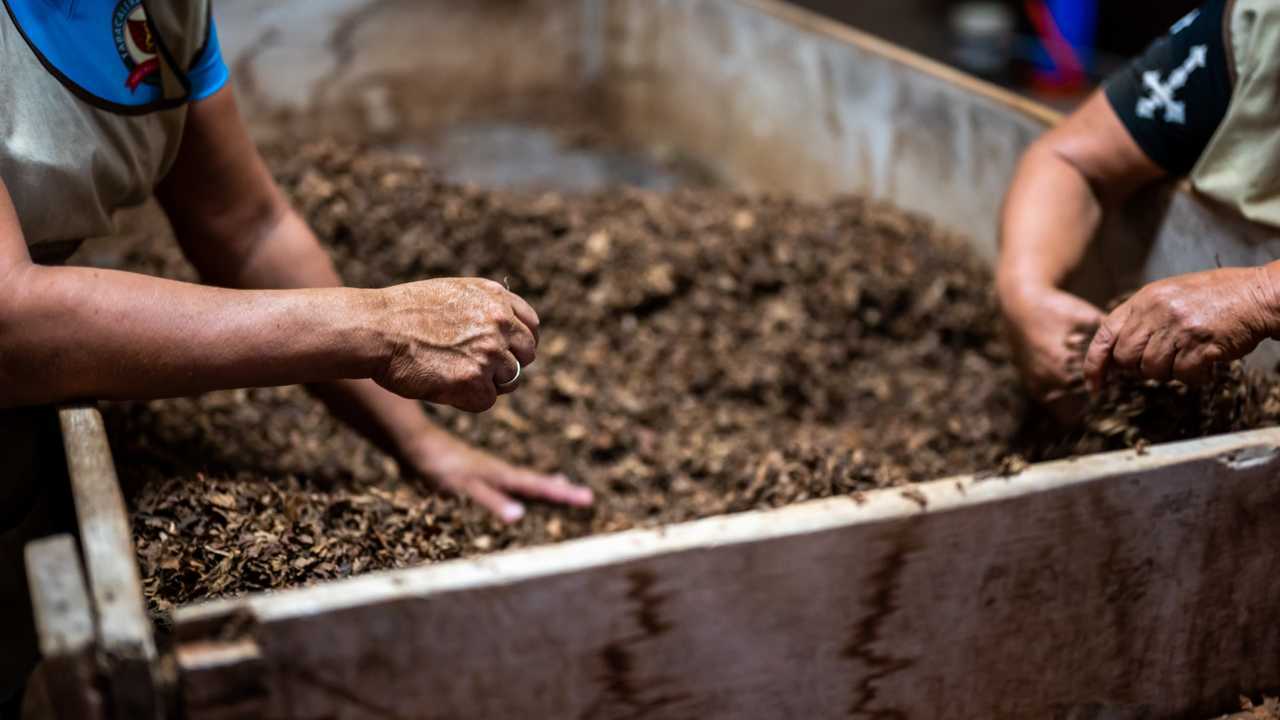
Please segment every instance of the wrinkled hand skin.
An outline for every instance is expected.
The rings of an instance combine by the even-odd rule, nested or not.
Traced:
[[[1084,346],[1105,316],[1100,309],[1084,300],[1064,291],[1049,287],[1023,288],[1016,296],[1009,292],[1002,300],[1001,306],[1013,351],[1014,361],[1032,398],[1044,406],[1061,422],[1070,423],[1082,414],[1088,400],[1081,386],[1083,353]]]
[[[1247,355],[1263,340],[1276,335],[1278,307],[1273,267],[1229,268],[1188,274],[1148,284],[1107,316],[1089,348],[1083,369],[1091,390],[1098,393],[1111,370],[1125,369],[1148,379],[1164,381],[1174,379],[1190,384],[1201,384],[1210,378],[1214,363],[1232,361]]]
[[[445,434],[427,438],[412,452],[411,462],[419,473],[445,490],[470,498],[508,523],[515,523],[525,514],[525,507],[511,496],[516,495],[579,507],[589,507],[594,501],[590,488],[573,484],[562,474],[549,475],[514,466],[492,455]]]
[[[405,397],[449,405],[468,412],[482,412],[492,407],[499,395],[515,390],[519,383],[506,384],[517,375],[518,365],[527,366],[535,361],[539,321],[536,312],[525,301],[496,282],[471,278],[428,279],[379,291],[380,302],[370,325],[384,338],[385,360],[373,379],[388,390]]]

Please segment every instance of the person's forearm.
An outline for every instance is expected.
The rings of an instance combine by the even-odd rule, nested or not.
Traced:
[[[1102,206],[1085,177],[1071,164],[1046,145],[1037,142],[1023,157],[1006,199],[1002,215],[1000,260],[997,271],[997,282],[1002,296],[1007,300],[1028,287],[1060,287],[1082,260],[1102,218]]]
[[[291,210],[282,210],[271,225],[261,230],[258,241],[248,246],[246,252],[238,258],[221,256],[216,281],[238,288],[308,288],[341,286],[341,280],[329,257],[301,217]],[[308,384],[308,390],[324,403],[336,417],[359,432],[389,454],[400,460],[412,459],[406,456],[422,451],[431,438],[442,431],[431,424],[417,401],[401,398],[370,381],[356,379]],[[214,268],[201,268],[202,274],[214,275]]]
[[[371,376],[383,356],[380,339],[367,321],[379,299],[375,291],[336,288],[282,291],[248,291],[205,287],[117,271],[28,265],[9,274],[0,290],[0,406],[32,405],[80,398],[143,399],[191,394],[224,388],[277,385]]]

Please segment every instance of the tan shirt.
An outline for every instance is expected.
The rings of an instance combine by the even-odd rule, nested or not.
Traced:
[[[1280,3],[1275,0],[1235,0],[1229,14],[1228,49],[1234,70],[1235,84],[1227,113],[1191,173],[1190,180],[1199,192],[1237,209],[1250,220],[1280,227]]]

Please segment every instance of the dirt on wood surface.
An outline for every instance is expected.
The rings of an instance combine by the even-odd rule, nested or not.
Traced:
[[[106,410],[119,468],[133,491],[133,521],[147,596],[159,611],[182,603],[640,526],[650,526],[989,469],[1015,472],[1028,460],[1133,446],[1269,424],[1280,418],[1280,395],[1272,384],[1226,368],[1208,389],[1133,383],[1095,405],[1083,430],[1067,434],[1049,427],[1025,402],[1002,340],[989,271],[963,243],[900,211],[853,196],[821,204],[703,189],[660,194],[628,188],[582,196],[500,193],[446,184],[411,160],[327,142],[271,151],[276,176],[329,248],[348,284],[373,287],[436,276],[477,276],[505,280],[537,308],[544,322],[538,362],[527,370],[521,389],[481,417],[430,407],[433,417],[466,439],[517,463],[564,472],[594,488],[598,501],[590,511],[535,505],[519,524],[506,528],[466,501],[436,495],[337,423],[299,388],[242,390],[189,399],[111,405]],[[150,243],[132,252],[129,267],[188,280],[194,275],[172,244]]]

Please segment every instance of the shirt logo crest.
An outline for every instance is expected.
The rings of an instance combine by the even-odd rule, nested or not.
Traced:
[[[1160,71],[1150,70],[1143,73],[1143,82],[1149,93],[1137,101],[1136,113],[1140,118],[1153,119],[1157,110],[1164,108],[1163,119],[1168,123],[1185,124],[1186,116],[1185,102],[1176,100],[1177,93],[1183,88],[1194,71],[1207,66],[1207,45],[1199,45],[1192,47],[1186,60],[1169,74],[1168,82],[1162,82]]]
[[[130,72],[124,84],[133,93],[143,83],[153,86],[159,85],[160,64],[157,54],[157,46],[142,0],[120,0],[112,13],[113,33],[116,51]]]

